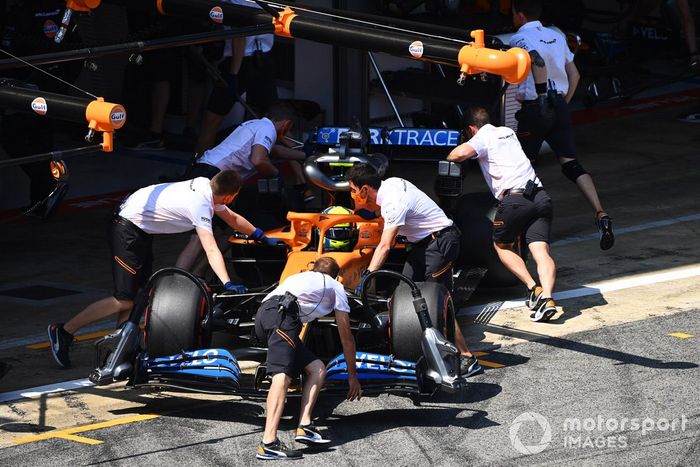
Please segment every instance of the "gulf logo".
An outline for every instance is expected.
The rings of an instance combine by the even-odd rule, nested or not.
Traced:
[[[423,42],[419,41],[413,41],[409,46],[409,52],[413,57],[417,58],[421,58],[423,54],[424,50]]]
[[[209,13],[209,16],[212,21],[216,23],[222,23],[224,18],[224,14],[221,8],[221,7],[216,6],[211,9]]]
[[[110,120],[112,124],[115,129],[121,128],[124,124],[126,119],[126,115],[125,110],[120,106],[116,106],[110,114]]]
[[[47,38],[54,38],[57,33],[59,29],[58,25],[53,21],[51,20],[46,20],[43,24],[43,32]]]
[[[31,107],[33,111],[39,115],[45,115],[47,112],[47,104],[45,99],[41,97],[36,97],[31,103]]]

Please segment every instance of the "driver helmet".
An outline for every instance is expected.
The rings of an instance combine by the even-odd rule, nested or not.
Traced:
[[[342,223],[335,225],[326,231],[326,235],[324,241],[324,251],[336,251],[347,252],[352,251],[357,241],[357,229],[355,223]],[[331,206],[322,211],[323,214],[353,214],[353,211],[343,206]]]

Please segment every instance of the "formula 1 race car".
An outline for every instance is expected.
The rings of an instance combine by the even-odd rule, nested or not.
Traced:
[[[98,367],[90,375],[90,380],[99,385],[127,379],[134,387],[165,387],[204,392],[231,393],[249,397],[264,397],[268,383],[264,364],[266,350],[254,334],[254,317],[262,299],[281,281],[293,274],[311,269],[315,260],[323,255],[331,255],[341,265],[339,279],[348,290],[354,290],[370,262],[374,249],[379,242],[383,225],[382,219],[365,220],[344,206],[333,206],[318,213],[287,212],[288,225],[267,231],[266,235],[281,241],[283,246],[260,245],[234,235],[227,239],[231,248],[230,269],[250,290],[245,294],[233,294],[221,290],[221,286],[208,283],[202,271],[189,272],[175,268],[165,268],[151,277],[128,322],[115,332],[98,342]],[[349,292],[351,326],[357,346],[357,372],[364,393],[433,394],[436,390],[459,391],[465,387],[465,380],[459,372],[459,353],[453,343],[456,308],[452,295],[441,285],[429,282],[415,283],[394,270],[381,270],[370,273],[364,283],[361,297]],[[345,132],[340,139],[340,151],[316,155],[307,160],[305,171],[310,180],[332,193],[336,202],[349,187],[342,173],[355,163],[370,163],[381,173],[387,170],[388,161],[382,154],[368,154],[359,132]],[[304,326],[301,336],[307,347],[328,364],[324,391],[347,392],[347,370],[333,319],[321,319]],[[442,194],[461,193],[453,185],[460,180],[459,166],[440,164],[438,179]],[[456,213],[473,225],[474,199],[469,197],[457,205]],[[487,270],[475,262],[464,265],[458,276],[478,270],[477,283]],[[397,243],[386,264],[403,263],[404,246]],[[489,236],[478,248],[492,248]],[[253,371],[242,372],[242,360]],[[145,332],[138,327],[143,317]],[[484,204],[493,205],[492,197]]]

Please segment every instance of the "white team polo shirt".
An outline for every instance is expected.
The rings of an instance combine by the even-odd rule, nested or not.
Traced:
[[[254,54],[256,50],[260,50],[263,54],[268,52],[272,49],[274,42],[274,34],[262,34],[260,35],[247,36],[245,39],[245,47],[244,56],[248,57]],[[245,0],[221,0],[227,3],[253,8],[261,8],[260,6],[253,2]],[[224,57],[232,57],[232,44],[230,39],[225,41]]]
[[[554,83],[554,89],[561,94],[567,94],[569,86],[565,69],[565,65],[573,61],[574,56],[569,49],[564,36],[560,33],[552,29],[543,26],[540,21],[533,21],[523,24],[518,31],[510,38],[510,46],[522,48],[529,52],[535,49],[545,61],[548,79]],[[537,99],[533,75],[529,73],[526,79],[518,85],[516,96],[517,101]]]
[[[394,177],[383,180],[377,192],[376,204],[380,206],[385,228],[399,226],[398,234],[406,237],[409,242],[418,242],[432,233],[453,225],[453,223],[432,199],[410,182],[401,178]]]
[[[138,190],[129,196],[121,206],[119,215],[131,222],[148,234],[164,234],[185,232],[197,227],[201,227],[212,232],[212,218],[215,207],[209,179],[202,177],[180,182],[152,185]],[[224,206],[216,206],[217,210],[222,210]]]
[[[486,182],[494,196],[499,200],[503,198],[503,190],[512,189],[524,188],[528,180],[536,180],[536,174],[529,160],[525,154],[513,130],[507,126],[497,127],[490,124],[486,124],[478,130],[476,134],[467,142],[478,153],[474,157],[479,163]],[[539,180],[537,186],[541,186]]]
[[[277,133],[274,123],[267,118],[246,121],[238,126],[228,137],[217,146],[206,151],[197,162],[204,163],[217,167],[221,170],[233,170],[239,173],[243,180],[252,177],[257,171],[251,159],[253,145],[262,145],[269,153],[277,138]]]
[[[346,292],[341,283],[326,274],[315,271],[307,271],[290,276],[264,298],[263,302],[274,296],[283,295],[288,292],[296,296],[300,311],[300,318],[303,323],[308,323],[319,317],[326,316],[335,310],[349,313],[350,309]]]

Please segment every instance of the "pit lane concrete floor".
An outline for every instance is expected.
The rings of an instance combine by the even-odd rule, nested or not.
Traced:
[[[308,456],[314,462],[360,463],[364,460],[396,460],[398,464],[503,463],[554,463],[561,458],[596,464],[611,460],[627,462],[649,456],[663,464],[690,463],[697,458],[697,399],[698,323],[696,310],[700,293],[697,244],[700,215],[697,192],[700,133],[694,125],[676,121],[676,115],[699,104],[698,95],[636,105],[647,110],[576,126],[580,160],[593,175],[603,203],[613,217],[618,235],[616,246],[606,253],[598,249],[591,209],[549,155],[535,167],[555,202],[552,252],[558,266],[557,291],[569,293],[558,300],[562,312],[549,324],[531,323],[517,301],[522,299],[522,288],[478,290],[459,319],[468,341],[488,365],[486,375],[478,377],[468,395],[415,412],[404,398],[384,397],[353,405],[341,405],[326,423],[339,443],[332,454]],[[110,293],[111,285],[104,221],[119,196],[101,196],[156,182],[159,174],[180,171],[190,156],[170,151],[152,154],[124,152],[86,157],[71,164],[72,191],[56,217],[46,222],[5,218],[0,226],[2,239],[0,358],[13,367],[0,382],[0,393],[85,377],[93,364],[92,340],[83,340],[74,345],[73,370],[57,370],[45,347],[44,331],[50,322],[67,320],[89,302]],[[7,447],[34,433],[62,433],[66,439],[41,440],[0,451],[0,456],[13,464],[47,464],[49,451],[59,452],[58,465],[74,457],[84,464],[107,461],[149,451],[158,452],[157,461],[195,463],[247,463],[251,457],[232,458],[234,451],[258,440],[261,423],[260,405],[249,402],[217,404],[218,397],[171,398],[166,395],[134,393],[117,386],[7,402],[0,406],[0,446]],[[631,437],[629,449],[581,450],[547,449],[535,457],[522,457],[508,440],[510,421],[528,409],[543,414],[551,423],[578,416],[667,417],[686,414],[689,432],[674,438]],[[171,236],[155,241],[157,265],[171,265],[186,236]],[[94,437],[106,442],[98,447],[81,445],[79,434],[59,431],[104,422],[126,424],[102,429]],[[394,166],[394,172],[420,182],[427,167]],[[465,191],[482,191],[486,188],[478,171],[467,175]],[[3,174],[3,186],[21,184],[21,177]],[[141,455],[124,462],[154,463],[153,455]],[[153,413],[162,417],[150,421],[134,416]],[[216,449],[199,450],[196,443],[216,444]],[[86,331],[100,331],[112,323],[104,322]],[[13,207],[3,188],[3,207]],[[342,457],[349,452],[362,452],[364,457]],[[207,421],[209,416],[221,419],[221,425]],[[34,287],[28,296],[20,297],[26,287]],[[487,415],[498,412],[497,423]],[[170,430],[195,416],[199,418]]]

